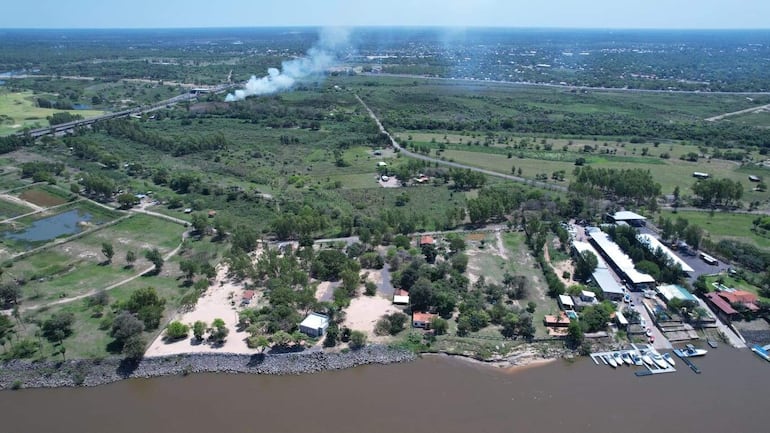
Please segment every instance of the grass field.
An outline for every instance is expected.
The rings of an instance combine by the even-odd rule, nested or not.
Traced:
[[[608,156],[586,156],[589,166],[619,169],[641,168],[650,170],[655,180],[660,183],[663,194],[671,194],[676,186],[680,186],[683,195],[692,195],[691,187],[696,182],[691,173],[695,171],[704,171],[716,178],[725,178],[741,182],[744,186],[743,202],[760,201],[765,206],[769,205],[767,193],[753,191],[754,184],[748,181],[749,174],[767,178],[770,174],[770,170],[758,166],[750,167],[741,167],[732,161],[716,160],[709,162],[692,162],[677,160],[658,160],[653,163],[646,163],[640,160],[634,161],[624,161]],[[567,185],[573,177],[574,162],[526,158],[520,158],[514,155],[511,159],[499,154],[462,150],[447,150],[441,153],[446,160],[457,162],[510,175],[512,167],[521,170],[521,175],[526,178],[534,179],[537,174],[546,174],[550,177],[554,171],[565,170],[565,180],[561,182],[548,180],[555,184]]]
[[[707,231],[712,241],[717,241],[723,239],[732,239],[753,244],[762,248],[770,248],[770,238],[760,235],[752,230],[753,226],[752,221],[756,219],[759,215],[724,212],[717,211],[712,216],[709,212],[689,211],[679,211],[676,213],[669,211],[663,211],[662,215],[675,219],[678,217],[686,218],[690,224],[695,224]]]
[[[156,248],[164,254],[176,247],[181,239],[182,226],[161,219],[143,215],[136,215],[114,225],[92,233],[83,237],[35,254],[24,260],[16,263],[6,273],[10,276],[30,282],[24,287],[25,306],[51,302],[57,299],[75,296],[105,287],[136,274],[137,270],[151,266],[143,256],[145,250]],[[107,264],[101,250],[103,242],[112,243],[115,254],[111,263]],[[125,256],[129,250],[134,251],[138,257],[133,269],[125,267]],[[170,268],[164,270],[171,272]]]
[[[33,209],[18,203],[12,202],[5,200],[0,199],[0,220],[15,217],[33,211]]]
[[[66,111],[73,114],[78,114],[84,117],[91,117],[103,114],[103,111],[93,110],[61,110],[40,108],[36,106],[35,100],[36,95],[29,91],[21,92],[10,92],[0,90],[0,135],[8,135],[18,131],[26,127],[40,127],[48,125],[47,117],[57,112],[61,112]]]

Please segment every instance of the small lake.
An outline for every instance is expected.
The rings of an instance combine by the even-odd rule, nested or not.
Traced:
[[[17,232],[13,232],[7,231],[2,234],[5,238],[29,242],[35,242],[51,240],[63,235],[70,235],[80,232],[83,228],[77,223],[84,221],[91,221],[93,216],[89,213],[78,209],[74,209],[56,215],[38,220],[34,222],[27,228],[23,231]]]

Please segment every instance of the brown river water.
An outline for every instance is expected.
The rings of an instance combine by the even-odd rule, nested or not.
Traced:
[[[289,377],[210,374],[128,381],[92,388],[24,390],[0,392],[0,433],[66,433],[179,432],[189,433],[270,432],[373,432],[439,432],[567,432],[571,433],[636,432],[654,433],[671,432],[770,432],[770,365],[746,350],[738,351],[721,347],[694,361],[704,372],[698,376],[677,360],[677,373],[635,378],[632,367],[613,369],[584,358],[575,362],[557,361],[541,366],[508,370],[498,369],[446,357],[429,356],[412,363],[384,366],[367,366],[341,371]]]

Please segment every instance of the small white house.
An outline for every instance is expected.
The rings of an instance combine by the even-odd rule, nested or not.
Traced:
[[[387,167],[388,165],[387,163],[383,161],[379,161],[377,164],[378,167]]]
[[[573,310],[575,309],[575,305],[573,299],[568,295],[559,295],[559,300],[558,300],[561,307],[563,311]]]
[[[594,292],[586,290],[582,290],[580,296],[581,301],[589,303],[593,303],[597,302],[596,294]]]
[[[320,337],[324,334],[329,325],[329,318],[325,315],[317,313],[310,313],[300,324],[300,331],[311,337]]]

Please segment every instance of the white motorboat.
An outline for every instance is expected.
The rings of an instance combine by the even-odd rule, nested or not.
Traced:
[[[620,353],[618,352],[614,352],[613,355],[614,359],[618,365],[618,366],[622,366],[624,363],[624,362]]]
[[[612,355],[605,355],[604,357],[611,367],[615,368],[617,367],[617,363]]]
[[[633,353],[632,358],[634,362],[634,365],[639,366],[643,366],[643,362],[641,356],[638,355],[638,354],[634,354]]]
[[[633,361],[631,358],[631,357],[628,352],[623,352],[621,355],[621,357],[625,363],[629,365],[633,365]]]
[[[707,353],[708,350],[695,348],[692,344],[687,344],[684,349],[674,349],[674,353],[678,356],[682,358],[692,357],[703,356]]]
[[[663,353],[665,354],[662,354],[663,359],[665,359],[672,367],[675,366],[675,361],[673,357],[668,353]]]
[[[652,359],[647,352],[642,352],[641,357],[642,361],[649,366],[654,366],[655,364]]]
[[[663,356],[658,353],[653,353],[652,352],[651,357],[653,361],[659,368],[663,369],[667,369],[669,366],[668,362],[663,358]]]

